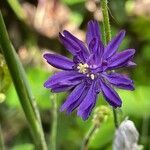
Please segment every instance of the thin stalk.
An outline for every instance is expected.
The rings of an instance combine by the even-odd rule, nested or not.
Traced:
[[[57,119],[58,115],[57,114],[57,103],[56,98],[57,100],[56,95],[57,94],[54,94],[52,100],[51,99],[52,103],[52,110],[53,120],[52,125],[50,139],[51,137],[50,142],[51,140],[50,145],[50,149],[52,150],[56,150],[56,146],[57,132]]]
[[[92,126],[91,127],[84,138],[82,148],[82,150],[88,150],[88,148],[89,142],[91,138],[92,137],[96,130],[99,126],[96,124],[95,124]]]
[[[4,143],[2,134],[1,125],[0,126],[0,150],[4,150],[5,148],[4,147]]]
[[[12,9],[16,15],[19,19],[25,22],[27,17],[25,12],[22,7],[18,1],[19,0],[7,0],[7,1],[9,5]]]
[[[119,125],[118,124],[117,112],[116,111],[113,107],[113,110],[114,122],[116,129],[117,129]]]
[[[4,22],[1,12],[0,10],[0,46],[5,59],[12,78],[14,84],[22,107],[29,125],[36,147],[36,150],[47,150],[47,148],[46,144],[42,127],[39,113],[38,109],[36,105],[35,99],[32,93],[30,86],[29,86],[25,71],[20,61],[16,52],[9,39],[9,38]]]
[[[108,1],[106,0],[101,0],[101,4],[103,16],[103,21],[104,35],[105,44],[107,44],[111,39],[111,29],[109,20],[108,5],[107,7]],[[114,122],[116,129],[118,126],[118,122],[117,113],[115,109],[116,108],[113,108]]]
[[[111,39],[111,31],[109,19],[108,8],[107,3],[109,2],[106,0],[101,0],[101,4],[103,17],[103,21],[104,35],[104,39],[106,45]]]

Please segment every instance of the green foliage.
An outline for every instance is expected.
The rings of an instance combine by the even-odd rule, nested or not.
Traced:
[[[43,83],[44,85],[45,80],[47,80],[52,74],[46,71],[45,70],[38,67],[34,68],[31,68],[27,70],[27,73],[30,84],[34,94],[37,101],[38,106],[42,109],[50,109],[51,107],[51,101],[50,103],[51,97],[51,91],[45,88],[44,89]],[[6,103],[11,107],[20,107],[19,100],[18,102],[18,97],[15,90],[13,85],[12,84],[7,93],[7,99]],[[59,101],[63,100],[65,95],[63,93],[59,93],[57,97],[58,101]]]
[[[27,72],[28,77],[29,81],[31,84],[32,89],[37,101],[38,105],[43,109],[49,109],[50,107],[50,101],[49,103],[50,95],[49,90],[46,90],[43,85],[44,81],[48,78],[48,73],[43,71],[42,72],[40,68],[32,68],[34,69],[29,69]],[[20,107],[19,100],[18,102],[18,97],[15,90],[13,85],[10,86],[12,87],[10,87],[8,92],[7,93],[7,104],[12,107]]]
[[[5,61],[2,55],[0,53],[0,93],[3,92],[3,93],[6,92],[9,87],[11,80],[7,66]]]
[[[111,117],[109,117],[109,119],[101,125],[100,126],[100,127],[93,137],[91,141],[90,146],[92,148],[98,149],[102,149],[107,145],[111,144],[114,136],[114,127],[113,118]]]
[[[122,110],[125,115],[130,116],[134,116],[140,118],[142,118],[142,116],[146,116],[150,117],[150,108],[149,110],[150,102],[149,98],[150,96],[150,87],[146,86],[136,86],[136,87],[135,91],[132,91],[132,92],[120,90],[119,93],[123,101],[123,105]]]
[[[80,3],[85,2],[85,0],[62,0],[62,2],[66,3],[64,4],[72,5]]]
[[[34,145],[27,143],[25,144],[21,144],[16,146],[11,149],[12,150],[34,150]]]
[[[72,12],[70,16],[71,21],[79,26],[79,24],[80,26],[83,20],[83,18],[81,14],[77,12]]]
[[[127,30],[125,39],[119,49],[120,51],[128,48],[128,47],[136,49],[136,55],[134,59],[138,66],[129,73],[127,69],[122,71],[126,74],[131,74],[132,79],[136,82],[135,91],[129,91],[119,90],[117,91],[121,97],[123,102],[123,105],[121,109],[120,118],[128,117],[135,121],[140,133],[141,138],[148,142],[143,142],[145,146],[148,145],[149,140],[147,138],[150,130],[149,126],[150,110],[150,59],[150,19],[146,16],[135,15],[133,12],[133,3],[127,5],[127,0],[117,0],[115,1],[108,1],[109,12],[112,32],[112,37],[121,29]],[[19,101],[13,83],[10,87],[11,80],[5,62],[0,54],[0,102],[6,97],[5,103],[0,104],[0,120],[5,128],[11,128],[8,124],[13,123],[12,128],[17,128],[19,128],[14,130],[4,131],[6,137],[5,142],[9,150],[33,150],[34,146],[30,142],[31,138],[28,132],[27,136],[24,132],[24,127],[27,131],[27,124],[25,124],[24,116],[20,109]],[[68,150],[77,150],[81,148],[82,142],[85,135],[92,123],[92,114],[88,121],[84,122],[81,118],[77,117],[76,112],[74,112],[70,115],[66,115],[65,112],[60,113],[59,108],[66,98],[67,93],[57,94],[58,114],[57,149]],[[27,64],[26,72],[34,95],[41,111],[43,126],[48,143],[50,138],[49,137],[50,131],[52,124],[52,107],[51,102],[52,98],[52,94],[50,90],[43,87],[43,84],[53,73],[44,69],[41,65],[41,61],[34,67],[39,57],[38,58],[36,53],[33,59],[33,65],[30,61]],[[23,42],[25,47],[29,47],[29,42],[31,47],[41,49],[41,47],[55,51],[53,49],[54,45],[53,41],[59,41],[55,37],[45,40],[46,38],[42,35],[31,30],[28,34],[24,32],[28,30],[27,26],[19,22],[22,26],[14,26],[14,24],[18,24],[18,19],[13,16],[15,18],[11,20],[9,11],[5,10],[7,13],[6,20],[8,26],[10,31],[16,33],[13,40],[17,42],[22,46]],[[112,115],[109,116],[107,121],[104,122],[93,136],[90,142],[89,150],[112,150],[112,145],[115,129]],[[70,21],[78,27],[84,32],[85,26],[90,18],[94,19],[93,14],[87,10],[85,6],[86,0],[62,0],[62,3],[66,5],[70,10],[69,17]],[[107,103],[102,97],[101,93],[95,107],[103,105],[109,106]],[[19,122],[15,115],[11,116],[15,109],[21,115]],[[148,118],[148,125],[143,121],[145,117]],[[19,43],[21,39],[18,35],[22,35],[25,39]],[[62,49],[61,54],[67,55],[64,50]],[[28,55],[31,55],[31,50],[27,51]],[[12,138],[10,143],[9,139],[9,134]],[[37,52],[42,56],[41,51]],[[62,25],[62,29],[67,27]],[[59,49],[61,46],[57,42]],[[21,131],[16,134],[16,130]],[[126,13],[130,10],[130,14]],[[29,29],[33,29],[30,25]],[[75,31],[79,32],[79,28]],[[57,19],[56,22],[60,22]],[[19,29],[16,31],[16,27]],[[36,45],[37,42],[40,45]],[[36,39],[39,41],[34,41]]]

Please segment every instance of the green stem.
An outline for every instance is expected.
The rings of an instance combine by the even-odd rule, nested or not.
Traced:
[[[103,16],[103,21],[104,35],[105,44],[107,44],[111,39],[111,30],[109,20],[108,8],[107,3],[108,3],[107,0],[101,0],[101,4]]]
[[[33,95],[29,85],[27,79],[24,68],[23,67],[14,48],[11,43],[6,29],[2,15],[0,10],[0,46],[2,50],[2,52],[4,56],[13,81],[21,104],[27,120],[29,124],[34,141],[36,146],[36,150],[47,150],[47,148],[46,144],[42,127],[39,113],[38,109],[36,105],[35,99]]]
[[[23,9],[18,1],[19,0],[7,0],[7,1],[9,5],[12,9],[16,15],[19,19],[25,22],[27,18],[25,11]]]
[[[116,129],[117,129],[119,125],[118,124],[117,112],[116,111],[113,107],[113,110],[114,122]]]
[[[101,0],[102,11],[103,15],[103,21],[104,35],[105,44],[107,44],[111,39],[111,31],[109,19],[108,6],[107,7],[108,1],[106,0]],[[116,108],[113,108],[114,122],[116,128],[118,128],[118,122],[117,113],[115,109]]]
[[[57,94],[53,94],[52,103],[52,109],[53,119],[51,131],[51,137],[50,135],[51,139],[50,148],[52,150],[56,150],[56,141],[57,137],[56,139],[57,135],[57,103],[56,98],[57,100],[56,95]]]
[[[87,133],[83,141],[82,150],[88,150],[88,148],[89,142],[91,138],[95,132],[96,130],[99,126],[95,124],[96,125],[91,126],[91,127]]]
[[[2,134],[1,125],[0,126],[0,150],[4,150],[5,148],[4,147],[4,143]]]

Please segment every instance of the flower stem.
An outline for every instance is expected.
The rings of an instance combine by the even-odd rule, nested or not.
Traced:
[[[108,1],[106,0],[101,0],[101,4],[103,16],[103,21],[104,35],[105,44],[107,44],[111,39],[111,31],[109,19],[108,8],[107,3],[108,5]],[[113,108],[114,122],[116,128],[118,128],[118,122],[117,113],[115,109],[116,108]]]
[[[119,125],[118,124],[117,112],[116,111],[113,107],[113,110],[114,122],[116,129],[117,129]]]
[[[91,138],[92,137],[96,130],[99,126],[96,124],[95,124],[92,126],[91,127],[85,136],[83,141],[82,150],[88,150],[88,148],[89,142]]]
[[[0,126],[0,150],[4,150],[4,143],[2,134],[1,125]]]
[[[36,150],[47,150],[47,148],[46,144],[42,127],[39,113],[38,109],[36,105],[36,102],[29,85],[27,79],[24,68],[23,67],[14,48],[11,43],[6,29],[2,15],[0,10],[0,46],[5,59],[12,78],[14,84],[22,107],[25,114],[27,120],[29,124],[34,141],[36,146]]]
[[[52,109],[53,119],[51,131],[51,135],[50,138],[51,136],[50,149],[52,150],[56,150],[56,141],[57,137],[56,139],[57,135],[57,103],[56,98],[57,100],[56,95],[57,94],[53,94],[52,101]]]
[[[108,9],[107,2],[108,4],[107,0],[101,0],[101,4],[103,17],[103,21],[104,35],[105,44],[107,44],[111,39],[111,31],[109,19]]]

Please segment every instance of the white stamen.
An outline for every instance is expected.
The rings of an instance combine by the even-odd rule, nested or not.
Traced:
[[[87,74],[87,78],[88,77],[91,75]]]
[[[95,77],[94,74],[91,74],[90,76],[93,81]]]

